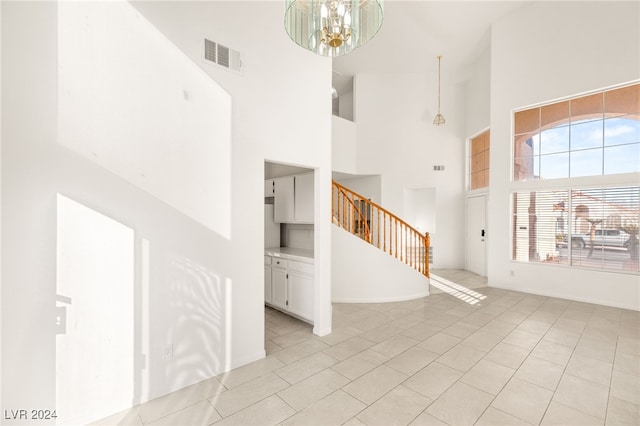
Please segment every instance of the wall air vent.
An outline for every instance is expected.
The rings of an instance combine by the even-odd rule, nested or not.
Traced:
[[[204,56],[206,60],[216,63],[220,66],[240,73],[242,69],[242,61],[240,52],[205,38],[204,41]]]
[[[433,246],[429,246],[429,264],[432,265],[433,263]]]
[[[207,39],[205,39],[205,59],[217,63],[217,53],[216,55],[217,48],[217,44],[214,42]]]
[[[218,44],[218,62],[217,60],[218,65],[220,65],[224,67],[229,68],[229,48]]]
[[[445,167],[444,165],[434,165],[433,168],[434,171],[444,171]]]

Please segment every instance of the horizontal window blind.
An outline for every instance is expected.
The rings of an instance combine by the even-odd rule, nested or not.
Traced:
[[[573,189],[549,191],[515,192],[512,199],[513,213],[513,260],[528,262],[549,263],[625,272],[639,272],[638,237],[638,225],[640,221],[640,186],[625,186],[585,189]]]

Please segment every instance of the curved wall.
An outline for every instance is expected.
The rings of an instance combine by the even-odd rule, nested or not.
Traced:
[[[415,299],[429,295],[429,279],[410,267],[357,237],[334,225],[332,229],[332,301],[339,303],[374,303],[399,301]]]

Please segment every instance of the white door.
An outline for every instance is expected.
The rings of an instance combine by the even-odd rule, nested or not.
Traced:
[[[295,221],[313,223],[314,217],[314,173],[307,173],[294,176],[294,215]]]
[[[294,222],[294,177],[292,176],[282,178],[274,179],[275,184],[274,209],[274,219],[276,223]]]
[[[301,317],[313,321],[314,299],[314,281],[313,276],[295,271],[291,271],[289,274],[289,310],[293,313]]]
[[[265,303],[272,303],[272,281],[271,270],[272,270],[271,266],[264,265],[264,276],[265,280],[264,289],[264,293]]]
[[[271,284],[272,288],[271,290],[272,294],[271,303],[275,306],[282,309],[288,309],[287,275],[286,269],[281,269],[275,266],[272,266],[271,271]]]
[[[486,241],[487,235],[486,212],[486,195],[481,195],[467,198],[466,221],[466,269],[481,276],[486,276]]]

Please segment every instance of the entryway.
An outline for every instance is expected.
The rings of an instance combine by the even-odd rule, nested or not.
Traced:
[[[487,228],[487,195],[477,195],[479,196],[468,197],[466,205],[466,261],[465,269],[486,278],[486,250]]]

